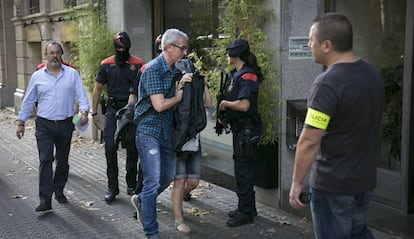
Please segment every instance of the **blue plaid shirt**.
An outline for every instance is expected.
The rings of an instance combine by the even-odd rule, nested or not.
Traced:
[[[157,112],[153,109],[150,98],[150,95],[159,94],[163,94],[165,98],[170,98],[174,97],[176,88],[174,83],[172,82],[174,77],[175,67],[170,69],[165,60],[163,53],[147,64],[141,77],[138,89],[138,101],[135,107],[135,119],[140,119],[137,129],[142,133],[148,134],[158,139],[167,139],[172,136],[173,126],[173,108],[161,112]],[[144,118],[139,117],[145,113]]]

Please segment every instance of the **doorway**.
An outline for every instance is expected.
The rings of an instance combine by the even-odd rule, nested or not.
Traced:
[[[412,152],[411,142],[413,137],[411,121],[412,107],[412,83],[413,78],[412,71],[413,65],[412,61],[413,51],[413,20],[412,1],[402,0],[370,0],[366,1],[352,0],[333,0],[327,2],[327,9],[345,14],[350,20],[353,25],[354,37],[354,50],[356,54],[372,62],[380,71],[384,78],[386,91],[386,99],[383,120],[381,153],[381,157],[377,165],[377,186],[374,192],[373,200],[381,204],[406,212],[412,212],[414,197],[411,188],[413,184],[413,178],[409,176],[413,174],[413,167],[409,165]]]

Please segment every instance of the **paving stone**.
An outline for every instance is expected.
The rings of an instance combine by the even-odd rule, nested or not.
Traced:
[[[101,238],[145,238],[142,228],[133,217],[134,210],[126,193],[125,174],[125,151],[120,148],[119,163],[119,173],[120,193],[112,204],[105,204],[103,197],[107,189],[106,172],[106,164],[103,146],[97,142],[74,136],[69,160],[70,170],[68,182],[65,188],[65,194],[69,200],[69,204],[59,204],[56,200],[52,200],[53,211],[45,213],[35,212],[35,208],[38,204],[38,155],[34,132],[33,119],[26,123],[26,131],[23,139],[18,140],[15,134],[14,114],[5,110],[0,111],[0,238],[8,239],[17,238]],[[255,219],[254,223],[240,227],[230,228],[226,226],[227,211],[232,210],[237,203],[237,199],[234,192],[203,180],[194,193],[194,198],[188,202],[184,202],[184,218],[186,222],[192,229],[192,233],[188,235],[180,234],[174,227],[173,213],[171,209],[170,192],[167,188],[158,198],[157,206],[160,235],[164,238],[174,239],[182,238],[213,239],[220,238],[252,238],[256,239],[267,238],[313,238],[312,228],[310,223],[279,209],[271,208],[258,203],[257,207],[259,214]]]

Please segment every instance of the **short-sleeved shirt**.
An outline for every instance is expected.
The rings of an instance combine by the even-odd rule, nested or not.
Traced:
[[[257,76],[252,69],[251,69],[245,65],[238,71],[234,69],[230,73],[230,77],[225,83],[225,92],[224,99],[226,100],[233,101],[245,99],[249,100],[250,104],[250,107],[247,112],[235,111],[231,110],[227,110],[227,116],[232,119],[236,119],[245,118],[255,115],[258,111],[258,80]]]
[[[138,74],[139,70],[144,63],[143,60],[135,56],[131,56],[125,64],[116,64],[114,55],[103,60],[101,63],[96,79],[97,82],[107,85],[107,89],[108,97],[112,97],[117,100],[122,101],[128,101],[130,87],[132,86],[137,74]]]
[[[138,121],[137,130],[143,133],[148,134],[158,139],[167,139],[171,137],[173,129],[173,108],[161,112],[156,112],[153,108],[150,97],[152,95],[159,94],[163,94],[165,98],[170,98],[174,97],[176,88],[173,79],[175,70],[174,66],[170,68],[167,64],[163,54],[161,54],[146,65],[141,77],[138,88],[138,101],[135,108],[135,121]]]
[[[135,77],[134,81],[133,81],[132,85],[129,90],[129,93],[137,96],[138,94],[138,89],[139,83],[142,73],[144,70],[146,65],[144,64],[143,64]]]
[[[305,127],[313,126],[318,128],[317,124],[312,123],[313,118],[317,121],[319,117],[329,119],[326,130],[321,142],[321,151],[312,167],[310,181],[311,186],[319,190],[334,193],[354,193],[372,190],[376,184],[376,164],[380,156],[380,139],[381,123],[384,105],[384,82],[382,77],[372,64],[362,59],[352,63],[342,63],[334,64],[316,78],[310,90],[310,96],[308,100],[308,111]]]

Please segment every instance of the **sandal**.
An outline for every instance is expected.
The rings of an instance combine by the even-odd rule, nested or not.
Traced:
[[[175,223],[175,227],[177,231],[184,233],[189,233],[191,232],[191,228],[183,222],[178,222],[180,223]]]

